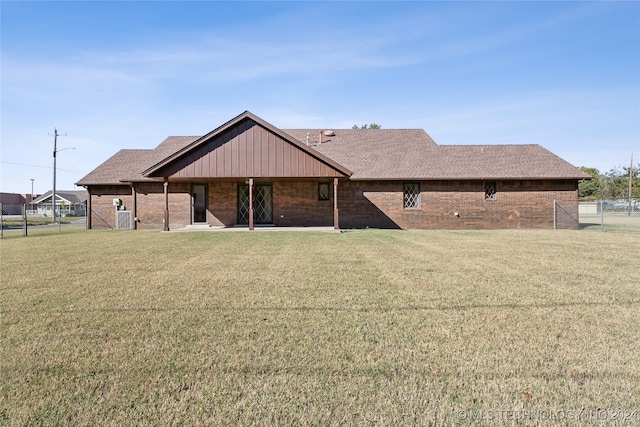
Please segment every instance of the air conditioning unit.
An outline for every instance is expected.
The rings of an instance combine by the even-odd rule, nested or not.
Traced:
[[[130,211],[116,211],[116,229],[125,229],[129,230],[133,228],[132,219],[133,221],[132,212]]]

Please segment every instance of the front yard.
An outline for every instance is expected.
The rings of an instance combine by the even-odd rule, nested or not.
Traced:
[[[606,410],[610,421],[617,409],[629,412],[621,425],[637,425],[640,420],[640,348],[640,241],[637,234],[578,231],[393,231],[369,230],[340,233],[168,233],[76,230],[1,240],[0,425],[336,425],[371,424],[384,425],[475,424],[490,417],[510,423],[528,413],[525,425],[545,424],[543,417],[553,412],[555,425],[593,424],[588,411]]]

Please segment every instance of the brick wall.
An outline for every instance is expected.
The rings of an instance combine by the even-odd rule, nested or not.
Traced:
[[[135,185],[136,193],[136,210],[134,214],[137,219],[136,229],[163,229],[164,213],[164,205],[165,205],[163,184],[155,183],[143,183]],[[172,218],[170,216],[170,223]]]
[[[133,197],[131,191],[131,186],[92,186],[90,189],[90,218],[91,228],[96,229],[115,228],[116,210],[113,204],[113,199],[118,198],[122,200],[123,205],[127,208],[133,208]]]
[[[485,200],[483,181],[424,181],[420,183],[420,209],[403,210],[403,182],[358,182],[340,181],[338,202],[341,228],[460,229],[525,228],[553,228],[553,201],[556,200],[557,228],[578,229],[577,181],[498,181],[495,200]],[[276,226],[333,226],[333,186],[330,182],[330,200],[318,200],[318,180],[280,180],[271,183],[273,191],[273,221]],[[234,181],[209,181],[208,186],[208,223],[214,226],[234,226],[237,222],[237,196],[239,182]],[[115,209],[112,203],[113,198],[119,197],[128,210],[135,209],[131,186],[105,186],[91,188],[92,228],[115,228]],[[163,229],[164,203],[163,183],[136,184],[136,210],[134,214],[139,220],[136,225],[138,229]],[[171,230],[191,224],[191,185],[187,183],[169,183],[169,218]]]
[[[208,221],[211,226],[234,226],[237,222],[237,205],[238,183],[231,181],[213,181],[208,184]]]
[[[333,215],[332,186],[330,186],[331,200],[325,201],[318,200],[318,180],[280,180],[270,182],[272,187],[273,207],[273,223],[277,226],[329,226],[333,224]],[[244,183],[235,181],[210,181],[208,185],[208,223],[213,226],[233,226],[237,224],[238,186]]]
[[[480,181],[421,181],[421,201],[419,209],[403,209],[403,182],[344,182],[339,189],[339,203],[341,228],[360,228],[367,227],[417,229],[485,229],[508,228],[553,228],[553,200],[557,200],[557,228],[578,229],[577,183],[573,181],[498,181],[495,200],[484,200],[484,182]]]
[[[164,187],[162,183],[142,183],[136,185],[136,199],[137,207],[135,215],[138,219],[137,226],[138,229],[164,229],[164,214],[165,204]],[[169,183],[169,224],[170,228],[179,228],[183,227],[191,222],[190,200],[190,184],[184,183]]]
[[[91,228],[95,229],[108,228],[115,228],[116,213],[113,204],[113,198],[119,198],[122,202],[121,210],[130,210],[138,220],[134,226],[139,229],[163,229],[165,201],[163,183],[142,183],[136,185],[135,205],[131,186],[97,186],[91,187]],[[169,223],[171,228],[180,228],[190,223],[191,214],[190,209],[190,185],[171,183],[169,187],[169,208],[170,214]]]
[[[278,226],[333,226],[333,182],[330,183],[330,200],[318,200],[318,180],[310,180],[308,181],[278,181],[273,183],[273,192],[274,224]]]
[[[191,185],[187,183],[175,184],[177,183],[169,183],[169,225],[170,229],[182,228],[191,223]],[[162,202],[162,208],[164,211],[164,199]],[[160,223],[162,227],[162,221]]]

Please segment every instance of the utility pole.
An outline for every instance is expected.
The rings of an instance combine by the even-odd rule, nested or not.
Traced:
[[[55,224],[56,214],[55,210],[56,206],[56,162],[57,152],[62,151],[68,149],[75,149],[75,147],[70,147],[59,150],[57,148],[57,137],[61,136],[58,132],[56,128],[54,128],[54,139],[53,162],[53,182],[52,197],[53,219],[52,224]],[[58,218],[58,230],[60,233],[60,218]]]
[[[628,199],[628,216],[631,216],[632,208],[632,188],[633,178],[632,180],[633,174],[633,152],[631,155],[631,161],[629,171],[629,178]]]
[[[56,215],[55,208],[56,202],[55,204],[56,194],[56,161],[57,145],[57,141],[58,133],[56,128],[54,128],[54,139],[53,162],[53,178],[52,201],[52,224],[55,224]]]

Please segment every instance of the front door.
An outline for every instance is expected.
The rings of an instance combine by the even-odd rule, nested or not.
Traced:
[[[192,188],[192,224],[203,223],[207,223],[207,186],[199,184],[194,184]]]
[[[254,222],[256,224],[273,224],[273,212],[272,189],[272,185],[253,185]],[[240,185],[238,188],[238,224],[249,224],[249,185]]]

